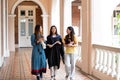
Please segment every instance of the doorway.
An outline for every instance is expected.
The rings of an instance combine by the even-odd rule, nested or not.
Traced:
[[[19,40],[18,43],[19,47],[31,47],[30,37],[32,33],[33,35],[33,32],[35,24],[36,20],[35,22],[36,19],[35,14],[36,16],[36,12],[35,9],[36,11],[36,6],[31,6],[33,7],[29,6],[18,6],[18,35],[19,33],[18,37],[19,35],[18,40]]]
[[[37,24],[43,25],[43,20],[41,15],[43,14],[42,11],[41,7],[37,4],[35,2],[29,1],[23,1],[22,3],[18,4],[18,5],[15,10],[15,16],[16,14],[15,19],[15,25],[14,23],[15,27],[14,25],[15,31],[15,35],[14,33],[15,39],[15,46],[16,48],[21,47],[31,47],[30,37],[31,35],[34,31],[34,26]]]

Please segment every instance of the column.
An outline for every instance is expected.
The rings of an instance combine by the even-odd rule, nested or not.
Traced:
[[[91,40],[91,29],[90,18],[91,14],[90,16],[90,11],[91,5],[90,4],[90,0],[82,0],[82,43],[81,47],[82,53],[82,68],[81,68],[84,72],[89,73],[91,72],[89,72],[90,68],[90,65],[88,64],[91,64],[91,52],[92,54],[91,49],[92,49]]]
[[[63,25],[64,29],[64,35],[66,35],[66,31],[67,27],[72,25],[72,11],[71,13],[72,9],[72,1],[70,0],[64,0],[64,27]]]
[[[15,34],[14,28],[14,24],[15,16],[17,15],[12,14],[8,16],[8,26],[9,24],[8,29],[8,36],[9,42],[8,46],[10,51],[15,51],[15,41],[14,32]]]
[[[48,15],[41,15],[43,20],[43,34],[45,38],[45,41],[48,34],[49,30],[48,29]]]
[[[51,25],[56,25],[57,29],[57,32],[60,33],[60,0],[52,0],[52,4],[51,15]]]
[[[2,48],[3,50],[2,45],[2,39],[1,41],[2,37],[2,23],[1,25],[2,21],[2,16],[1,18],[2,14],[0,14],[0,44],[1,44],[0,47],[0,68],[2,66],[3,62],[3,55]],[[2,3],[1,0],[0,1],[0,13],[2,12],[1,7],[2,7]]]
[[[8,44],[8,0],[4,0],[6,1],[5,4],[5,19],[6,23],[5,21],[6,33],[6,52],[4,56],[7,57],[11,56],[10,55]]]
[[[2,19],[1,20],[1,13],[0,15],[0,44],[1,44],[1,23]],[[0,58],[2,54],[1,55],[2,51],[1,52],[2,48],[1,50],[2,45],[1,45],[0,46]],[[0,1],[0,13],[2,12],[1,9],[1,0]],[[1,61],[1,60],[0,59],[0,61]]]
[[[5,1],[7,0],[3,0],[3,4],[2,2],[3,6],[3,16],[2,14],[3,18],[3,27],[2,25],[3,29],[2,27],[3,35],[2,33],[3,39],[3,47],[2,45],[3,49],[3,53],[4,57],[8,57],[6,56],[7,52],[7,38],[6,25],[6,2]]]
[[[78,6],[78,8],[80,11],[80,29],[79,34],[80,32],[80,38],[82,35],[82,6]]]
[[[112,53],[110,52],[108,52],[107,57],[108,55],[107,62],[107,75],[111,75],[110,74],[112,70],[111,66],[112,62]]]
[[[117,80],[120,80],[120,53],[118,53],[117,56],[118,57],[117,60]]]
[[[112,64],[111,69],[112,67],[112,72],[111,73],[112,77],[115,77],[116,75],[116,56],[117,56],[115,52],[111,52],[112,54]]]
[[[63,3],[64,5],[64,0],[60,0],[60,33],[63,38],[64,34],[64,6]]]

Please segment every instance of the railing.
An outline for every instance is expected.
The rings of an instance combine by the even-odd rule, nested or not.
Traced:
[[[92,47],[92,53],[89,55],[87,55],[91,57],[90,59],[92,60],[88,63],[90,63],[89,66],[90,67],[89,70],[90,68],[89,72],[91,73],[88,73],[96,77],[97,77],[102,80],[120,80],[120,48],[118,48],[107,46],[93,44]],[[82,60],[82,56],[83,58],[81,51],[81,43],[80,41],[78,48],[78,52],[77,56],[78,56],[77,58],[76,65],[81,68],[82,68],[82,64],[84,61]]]
[[[92,56],[92,60],[93,58],[95,62],[93,63],[95,63],[93,68],[92,70],[92,74],[96,76],[102,80],[120,80],[120,48],[111,47],[107,46],[95,45],[94,43],[93,48],[93,53],[91,53],[96,55],[94,56]],[[92,63],[91,65],[93,65]]]
[[[78,43],[77,53],[76,60],[77,58],[76,63],[76,65],[80,68],[82,64],[82,60],[81,47],[81,42]]]

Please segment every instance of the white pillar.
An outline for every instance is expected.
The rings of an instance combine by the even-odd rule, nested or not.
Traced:
[[[64,5],[64,0],[60,0],[60,33],[63,38],[64,34],[64,6],[63,3]]]
[[[100,54],[99,49],[96,49],[96,54],[95,52],[96,55],[95,60],[96,58],[95,63],[95,69],[97,69],[98,70],[100,66],[100,62],[99,64],[100,60]]]
[[[43,20],[43,34],[45,38],[45,41],[48,34],[49,30],[48,29],[48,15],[41,15]]]
[[[14,24],[15,16],[17,15],[12,14],[8,16],[8,25],[9,25],[8,29],[8,33],[9,45],[9,50],[11,51],[15,51],[15,43],[14,32],[15,34],[14,28]]]
[[[80,32],[80,38],[82,35],[82,6],[78,6],[78,7],[80,11],[80,29],[79,34]]]
[[[99,71],[102,71],[103,67],[103,52],[100,48],[100,64]]]
[[[103,56],[103,73],[107,72],[107,57],[108,59],[107,55],[107,51],[106,50],[102,50],[104,51]]]
[[[67,27],[72,25],[72,11],[71,13],[72,9],[72,1],[70,0],[64,0],[64,34],[65,36]]]
[[[6,30],[5,28],[6,37],[5,35],[6,39],[6,44],[5,42],[6,46],[6,51],[4,55],[5,57],[9,57],[10,55],[8,45],[8,2],[9,1],[5,0],[6,1],[5,4],[5,26]]]
[[[2,66],[3,62],[3,57],[2,53],[3,55],[2,51],[3,47],[2,49],[2,41],[1,43],[2,39],[1,41],[2,37],[2,29],[1,31],[2,27],[1,23],[2,19],[1,16],[3,15],[0,14],[0,68]],[[0,0],[0,13],[2,12],[1,9],[2,5],[1,4],[4,4],[2,3],[1,2],[1,0]]]
[[[7,52],[7,34],[6,29],[7,31],[6,23],[7,25],[6,20],[6,2],[5,1],[7,0],[3,0],[3,16],[2,14],[3,18],[3,27],[2,25],[3,29],[3,36],[2,34],[3,38],[3,53],[4,57],[8,57],[6,56]]]
[[[0,58],[1,56],[1,24],[2,18],[1,20],[1,13],[0,15]],[[1,0],[0,1],[0,13],[2,12],[1,9]],[[1,61],[1,60],[0,59],[0,61]]]
[[[81,68],[84,72],[89,73],[90,73],[89,67],[91,66],[89,64],[91,63],[91,59],[90,61],[91,57],[90,59],[91,54],[92,50],[91,52],[92,48],[91,39],[91,21],[90,23],[91,19],[91,11],[90,13],[91,8],[91,4],[90,0],[82,0],[82,43],[81,47],[82,57],[82,68]]]
[[[52,5],[51,18],[51,25],[56,25],[58,33],[60,33],[60,0],[52,0]]]
[[[117,80],[120,80],[120,53],[118,53],[117,58]]]
[[[107,75],[110,75],[111,71],[112,71],[111,66],[112,60],[112,56],[111,51],[110,53],[109,51],[107,56],[108,56],[107,60],[108,58],[107,63],[107,67],[108,71],[107,69]]]
[[[111,72],[112,77],[115,77],[116,75],[116,53],[114,52],[112,52],[112,67],[111,65],[112,69],[112,74]]]

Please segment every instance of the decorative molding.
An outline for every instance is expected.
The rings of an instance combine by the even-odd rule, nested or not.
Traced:
[[[49,17],[49,15],[43,15],[45,14],[41,15],[41,17]]]
[[[15,17],[17,16],[13,14],[9,14],[8,17]]]
[[[45,9],[42,3],[38,0],[20,0],[16,1],[16,2],[13,6],[11,11],[11,15],[12,13],[13,15],[16,8],[21,2],[26,1],[32,1],[39,5],[42,10],[43,14],[47,14]]]

